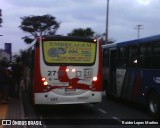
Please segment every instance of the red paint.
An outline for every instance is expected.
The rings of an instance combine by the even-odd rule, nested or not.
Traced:
[[[99,55],[98,60],[99,58],[98,63],[98,70],[97,79],[98,77],[97,81],[94,81],[92,82],[93,86],[92,88],[95,89],[92,91],[102,91],[102,79],[103,81],[102,72],[102,66],[103,68],[102,61],[103,63],[102,56],[102,51],[101,42],[98,42],[97,45],[99,48]]]
[[[137,101],[138,96],[140,89],[141,82],[140,73],[138,71],[136,78],[137,76],[136,80],[136,84],[134,90],[134,92],[133,101]]]
[[[34,86],[33,84],[34,90],[36,93],[40,93],[43,92],[43,91],[45,88],[44,84],[43,86],[43,81],[41,81],[42,77],[41,74],[40,70],[41,72],[40,65],[40,49],[41,48],[37,47],[35,49],[35,55],[34,59],[35,57],[34,66],[34,78],[33,79],[34,83],[33,81]]]
[[[65,66],[60,66],[58,76],[59,81],[62,82],[69,82],[70,79],[69,78],[66,71],[67,67]]]

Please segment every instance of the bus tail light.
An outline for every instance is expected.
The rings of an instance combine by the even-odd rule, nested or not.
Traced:
[[[100,78],[97,76],[92,78],[92,83],[91,90],[94,91],[102,91],[102,89],[100,85],[101,85],[101,76]]]
[[[93,79],[91,89],[92,91],[96,91],[96,87],[95,86],[98,79],[97,77],[93,77],[92,81]]]
[[[73,72],[75,72],[77,70],[73,68],[74,69],[68,69],[68,68],[64,71],[69,72],[71,70]]]
[[[93,77],[93,81],[97,81],[98,78],[97,77]]]
[[[44,77],[43,76],[41,80],[43,81],[46,81],[46,78]]]
[[[69,69],[67,67],[66,72],[69,72]]]
[[[43,83],[45,86],[49,84],[47,83],[49,82],[45,81]]]
[[[43,81],[43,85],[47,86],[48,85],[48,81],[47,83],[45,76],[44,78],[43,76],[41,80]]]
[[[72,72],[75,72],[76,70],[77,69],[72,69]]]

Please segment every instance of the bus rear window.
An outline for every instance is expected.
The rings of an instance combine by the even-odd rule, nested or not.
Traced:
[[[64,64],[81,65],[82,64],[86,65],[90,65],[94,64],[95,60],[96,52],[96,43],[85,42],[73,41],[43,41],[43,51],[44,59],[47,64]]]

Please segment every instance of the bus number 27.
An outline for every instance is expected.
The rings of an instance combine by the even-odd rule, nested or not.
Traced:
[[[48,76],[52,76],[56,75],[56,73],[60,76],[64,75],[64,72],[62,71],[48,71]]]

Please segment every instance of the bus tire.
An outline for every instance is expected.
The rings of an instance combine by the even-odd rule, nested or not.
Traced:
[[[158,94],[157,93],[153,91],[153,92],[150,93],[148,97],[148,108],[150,113],[155,117],[159,117],[160,115],[160,101],[158,97]]]

